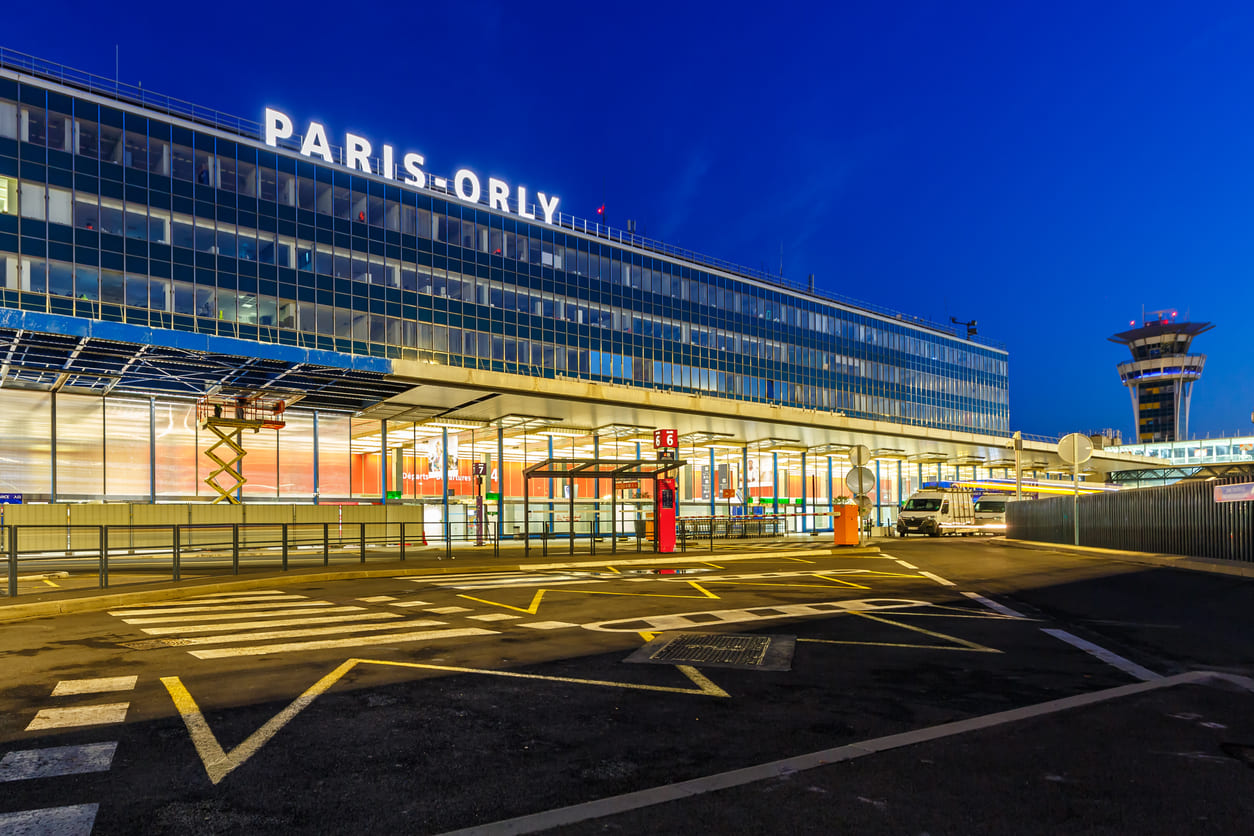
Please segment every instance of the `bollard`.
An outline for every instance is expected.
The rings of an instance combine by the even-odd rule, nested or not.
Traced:
[[[366,527],[367,523],[363,522],[360,525],[359,543],[360,551],[360,563],[364,564],[366,561]]]
[[[400,559],[402,562],[406,560],[406,523],[403,521],[399,523],[400,529]]]
[[[323,563],[324,567],[329,566],[329,523],[323,523]]]
[[[232,530],[232,562],[233,574],[239,575],[239,523],[231,524]]]
[[[18,559],[18,533],[17,526],[11,524],[8,528],[8,559],[9,581],[9,597],[16,597],[17,593]]]
[[[98,527],[99,545],[99,588],[108,588],[108,560],[107,527],[102,525]]]
[[[283,571],[287,571],[289,567],[289,549],[288,526],[287,522],[281,525],[282,549],[282,567]]]

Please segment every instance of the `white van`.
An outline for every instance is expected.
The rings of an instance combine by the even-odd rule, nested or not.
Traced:
[[[990,533],[1004,533],[1006,529],[1006,509],[1009,504],[1017,501],[1016,497],[1004,494],[987,494],[980,497],[975,503],[974,509],[976,526],[983,532]]]
[[[903,537],[912,533],[923,534],[934,537],[943,534],[969,534],[975,531],[974,505],[972,492],[963,488],[924,488],[915,492],[905,502],[898,513],[897,532]]]

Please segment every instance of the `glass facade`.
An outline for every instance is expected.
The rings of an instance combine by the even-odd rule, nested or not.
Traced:
[[[0,74],[0,308],[245,340],[543,378],[568,378],[814,410],[821,425],[824,414],[991,435],[1008,433],[1007,353],[900,315],[876,313],[678,256],[464,202],[437,189],[419,188],[267,146],[259,139],[152,112],[136,104],[2,70]],[[406,499],[449,497],[458,504],[473,497],[472,464],[493,461],[489,491],[521,496],[523,467],[544,457],[548,444],[585,454],[614,445],[615,455],[640,455],[615,439],[519,437],[488,427],[435,435],[426,429],[295,406],[286,413],[287,427],[250,437],[242,496],[255,502],[367,497],[393,492]],[[100,397],[0,388],[0,492],[25,492],[33,498],[203,499],[211,494],[201,481],[211,468],[192,402],[169,397]],[[789,450],[728,450],[696,445],[689,451],[680,494],[712,514],[732,488],[737,502],[817,508],[834,499],[831,458]],[[893,507],[917,475],[893,461],[883,462],[879,505]],[[537,496],[561,501],[563,485],[536,486]],[[575,485],[580,500],[602,497],[597,485]]]

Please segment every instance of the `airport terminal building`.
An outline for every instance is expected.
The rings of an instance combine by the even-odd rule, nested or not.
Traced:
[[[845,449],[861,443],[875,451],[878,503],[889,518],[900,496],[925,479],[1004,474],[1009,417],[1006,350],[994,343],[906,315],[826,297],[816,290],[569,216],[546,190],[460,171],[449,177],[420,154],[269,109],[252,122],[0,49],[0,494],[20,494],[24,502],[200,502],[221,498],[209,485],[207,408],[239,401],[264,405],[269,419],[243,433],[242,483],[230,495],[245,503],[422,502],[443,519],[474,513],[470,499],[481,493],[500,527],[518,518],[524,469],[547,458],[653,460],[653,429],[678,431],[683,513],[749,513],[757,506],[819,510],[844,493]],[[576,479],[572,489],[581,506],[605,500],[609,485]],[[531,496],[568,499],[573,486],[543,479],[528,487]],[[647,500],[649,484],[624,482],[616,499]],[[1045,472],[1053,462],[1043,444],[1028,466]]]

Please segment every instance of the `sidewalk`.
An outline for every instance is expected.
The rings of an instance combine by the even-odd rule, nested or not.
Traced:
[[[877,545],[835,547],[811,538],[782,538],[768,541],[740,542],[715,541],[715,550],[694,548],[690,542],[687,552],[656,554],[623,547],[615,554],[605,544],[592,556],[584,544],[571,556],[565,546],[550,544],[547,557],[539,545],[533,544],[528,557],[522,546],[511,543],[495,554],[492,546],[456,548],[452,559],[446,559],[444,546],[430,546],[409,550],[405,561],[398,560],[396,548],[367,550],[367,559],[363,564],[357,556],[336,555],[329,566],[300,566],[283,571],[276,557],[241,556],[239,574],[232,574],[229,566],[213,568],[208,573],[185,564],[181,581],[170,580],[168,568],[162,571],[160,580],[126,580],[157,576],[152,571],[140,576],[116,566],[110,569],[111,586],[104,589],[98,588],[94,569],[81,577],[90,577],[92,586],[25,593],[12,597],[0,594],[0,623],[61,614],[101,611],[116,607],[265,587],[351,579],[480,572],[565,570],[608,571],[609,566],[647,569],[690,566],[715,560],[719,562],[793,556],[838,554],[844,557],[879,553]],[[171,555],[145,555],[165,568],[170,565]]]
[[[994,542],[999,542],[1010,547],[1071,553],[1077,556],[1118,560],[1153,566],[1249,577],[1254,577],[1254,563],[1242,563],[1218,559],[1166,554],[1118,550],[1045,542],[995,538]]]

